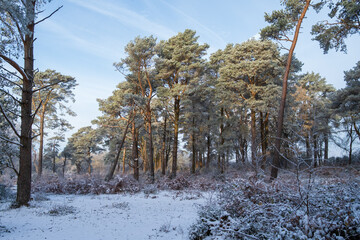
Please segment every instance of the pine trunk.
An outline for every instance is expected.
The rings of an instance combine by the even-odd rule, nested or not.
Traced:
[[[44,137],[44,133],[45,115],[45,106],[42,106],[42,109],[40,115],[40,125],[39,132],[40,136],[39,143],[39,151],[38,156],[39,154],[38,160],[38,164],[37,168],[38,172],[38,177],[39,179],[42,175],[43,161],[43,155]]]
[[[165,156],[166,152],[165,154],[166,148],[166,132],[167,122],[167,118],[165,115],[164,123],[164,127],[162,143],[161,161],[161,169],[162,175],[165,175],[166,173],[167,164]]]
[[[139,171],[138,154],[138,144],[137,133],[134,121],[132,124],[132,134],[133,138],[132,149],[133,169],[133,174],[135,179],[138,180],[139,180]]]
[[[173,155],[172,168],[172,172],[171,177],[174,178],[176,177],[177,167],[177,160],[178,142],[178,136],[179,126],[180,108],[180,99],[177,95],[174,100],[174,130],[173,149]]]
[[[20,146],[19,173],[17,183],[17,196],[16,201],[19,206],[27,205],[30,200],[31,192],[32,149],[32,105],[33,83],[34,57],[33,53],[34,31],[35,2],[35,1],[30,0],[26,0],[26,15],[32,20],[28,26],[27,26],[30,33],[25,35],[24,44],[24,71],[27,77],[23,79],[23,85],[21,103],[21,129],[20,140],[21,148]]]
[[[256,117],[254,109],[251,109],[251,143],[251,155],[252,165],[256,168],[257,163],[256,158],[256,124]]]
[[[285,71],[283,80],[282,93],[279,111],[278,116],[278,120],[276,137],[275,142],[275,149],[273,161],[273,165],[271,171],[271,180],[275,179],[278,175],[278,171],[280,167],[280,151],[282,134],[283,130],[283,126],[285,110],[287,91],[287,84],[291,66],[292,58],[296,45],[302,22],[305,16],[311,1],[312,0],[307,0],[296,26],[295,33],[289,52]]]
[[[120,154],[122,150],[123,146],[125,142],[126,137],[128,130],[129,124],[130,126],[130,121],[128,121],[125,129],[123,134],[121,142],[118,148],[118,151],[116,157],[112,163],[112,164],[107,175],[105,179],[105,181],[110,181],[113,177],[117,164],[118,165]]]

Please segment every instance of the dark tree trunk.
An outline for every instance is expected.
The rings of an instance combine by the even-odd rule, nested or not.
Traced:
[[[166,135],[167,121],[167,117],[165,114],[164,123],[164,127],[162,143],[161,161],[161,169],[162,175],[165,175],[166,173],[167,164],[165,156],[166,154]]]
[[[26,15],[32,20],[27,27],[30,33],[25,35],[24,44],[24,71],[27,77],[23,79],[23,85],[21,103],[21,124],[20,145],[19,174],[17,182],[17,196],[16,201],[19,206],[27,205],[30,200],[31,190],[32,150],[32,105],[33,83],[34,57],[33,53],[34,31],[35,2],[32,0],[26,0]]]
[[[223,136],[224,126],[223,122],[224,110],[225,109],[221,108],[221,115],[220,132],[220,144],[218,154],[218,168],[220,172],[220,173],[224,173],[225,162],[224,158],[225,159],[223,146],[225,141]]]
[[[172,172],[171,177],[174,178],[176,177],[177,167],[177,160],[178,142],[178,136],[179,126],[180,108],[180,99],[177,95],[174,100],[174,130],[173,149],[173,153]]]
[[[256,158],[257,157],[256,150],[256,117],[254,109],[251,109],[251,143],[251,158],[253,166],[256,167],[257,163]]]
[[[154,160],[154,150],[153,145],[152,128],[151,117],[150,104],[148,107],[148,125],[149,143],[149,159],[148,159],[150,167],[150,182],[153,183],[154,183],[155,179]]]
[[[136,128],[135,123],[134,121],[132,124],[132,134],[133,138],[132,149],[133,169],[133,174],[135,179],[138,180],[139,180],[139,170],[138,153],[138,140]]]
[[[55,173],[56,173],[56,156],[53,157],[53,161],[52,172]]]
[[[128,130],[129,124],[130,126],[130,121],[128,121],[126,125],[126,127],[123,134],[121,142],[118,148],[118,151],[116,157],[112,163],[108,173],[105,179],[105,181],[110,181],[113,177],[117,164],[118,165],[120,154],[124,145],[126,137]]]
[[[281,141],[283,130],[283,126],[285,109],[287,92],[287,84],[291,66],[292,58],[296,45],[302,22],[304,18],[310,4],[311,0],[307,0],[296,26],[294,38],[293,38],[291,47],[290,48],[288,57],[285,71],[283,80],[282,93],[279,111],[278,116],[278,120],[276,137],[275,142],[275,149],[273,161],[273,165],[271,171],[271,180],[275,179],[278,175],[278,171],[280,167],[280,153]]]
[[[65,174],[65,169],[67,160],[67,156],[65,154],[62,168],[62,175],[64,178]]]
[[[327,129],[324,136],[324,160],[328,160],[329,143],[329,135]]]
[[[196,155],[195,138],[195,133],[196,132],[192,131],[191,136],[192,155],[191,173],[192,174],[194,174],[196,169]],[[195,120],[193,117],[192,122],[193,127],[192,125],[193,129],[195,124]]]
[[[211,140],[210,133],[207,137],[207,153],[206,166],[207,170],[210,166],[211,160]]]
[[[91,157],[91,152],[92,151],[88,150],[87,157],[88,167],[88,171],[87,171],[90,176],[92,171],[91,160],[92,162]]]
[[[350,126],[349,138],[350,136],[349,151],[349,160],[348,164],[351,165],[352,163],[352,148],[354,140],[353,135],[353,125]]]

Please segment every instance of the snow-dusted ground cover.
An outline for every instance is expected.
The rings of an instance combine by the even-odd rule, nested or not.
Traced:
[[[0,238],[8,240],[42,240],[46,239],[53,240],[83,239],[90,240],[122,240],[129,239],[133,240],[154,239],[188,239],[188,227],[196,221],[198,206],[204,204],[210,193],[201,193],[197,191],[161,191],[154,194],[139,193],[135,194],[91,195],[72,195],[34,194],[34,198],[29,207],[22,207],[18,209],[10,209],[10,202],[0,202],[0,225],[7,228],[0,230]]]

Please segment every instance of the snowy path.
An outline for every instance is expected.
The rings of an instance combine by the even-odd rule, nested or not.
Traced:
[[[148,196],[142,193],[131,195],[46,195],[49,200],[33,201],[30,208],[9,209],[9,203],[0,203],[0,225],[6,227],[10,232],[0,233],[0,239],[13,240],[69,240],[109,240],[178,239],[187,239],[188,228],[197,218],[197,205],[206,203],[206,197],[193,193],[161,192],[157,194]]]

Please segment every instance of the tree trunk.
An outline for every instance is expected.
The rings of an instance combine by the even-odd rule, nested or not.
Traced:
[[[149,159],[148,159],[150,167],[150,182],[153,183],[154,183],[155,179],[154,160],[154,153],[153,142],[152,131],[151,114],[150,103],[149,101],[148,110],[148,125],[149,143]]]
[[[119,161],[119,157],[125,141],[128,130],[129,124],[130,126],[130,121],[128,121],[126,125],[126,127],[123,134],[121,142],[118,148],[118,151],[116,157],[112,163],[112,164],[107,175],[105,179],[105,181],[110,181],[113,177],[116,167],[117,166]]]
[[[125,147],[123,151],[123,155],[122,164],[123,164],[122,167],[122,173],[125,174],[125,165],[126,153],[126,149]]]
[[[256,153],[256,117],[254,109],[251,109],[251,143],[251,153],[252,165],[256,168],[257,168]]]
[[[173,148],[173,152],[172,171],[171,178],[175,178],[176,177],[177,167],[177,160],[178,142],[178,136],[179,126],[180,108],[180,100],[179,96],[176,96],[174,100],[174,131]]]
[[[23,85],[21,103],[21,124],[20,145],[19,174],[17,182],[17,196],[16,201],[19,206],[27,205],[30,200],[31,190],[32,150],[32,107],[33,81],[34,59],[33,50],[34,34],[35,1],[31,0],[26,0],[26,14],[31,20],[30,24],[27,27],[30,33],[25,35],[24,48],[24,71],[27,77],[23,79]]]
[[[211,161],[211,139],[210,134],[208,134],[207,139],[207,155],[206,164],[206,168],[209,169]]]
[[[285,71],[283,81],[282,91],[282,95],[280,105],[278,116],[278,120],[276,137],[275,142],[275,149],[273,161],[273,165],[271,171],[271,180],[275,179],[278,175],[278,171],[280,167],[280,151],[283,128],[284,117],[286,101],[287,89],[287,84],[291,66],[292,58],[296,45],[302,22],[304,18],[310,4],[311,0],[307,0],[296,26],[294,38],[293,38],[291,47],[290,48],[288,57]]]
[[[44,137],[44,133],[45,115],[45,106],[42,106],[41,112],[40,115],[40,125],[39,132],[40,136],[39,143],[39,150],[38,157],[39,155],[38,162],[38,167],[37,165],[38,173],[38,177],[39,179],[42,175],[43,161],[43,155]]]
[[[220,131],[220,141],[218,153],[218,167],[221,174],[224,173],[224,151],[223,146],[225,141],[223,136],[224,126],[223,122],[224,110],[222,107],[220,111],[221,116]]]
[[[135,125],[135,122],[132,123],[132,128],[133,144],[132,149],[133,169],[133,174],[135,179],[138,180],[139,180],[139,171],[138,154],[138,144],[137,133]]]
[[[67,158],[65,154],[62,168],[62,175],[64,178],[65,174],[65,170]]]
[[[88,167],[88,173],[90,176],[92,171],[91,160],[91,153],[89,148],[87,155]]]
[[[313,145],[314,149],[313,154],[313,166],[315,169],[318,165],[318,144],[317,137],[314,133],[313,140]]]
[[[261,142],[262,158],[260,166],[263,169],[265,169],[266,156],[267,148],[267,142],[266,129],[265,125],[266,125],[264,117],[262,112],[260,112],[260,128]]]
[[[192,154],[191,170],[191,174],[195,174],[196,166],[196,155],[195,138],[195,134],[194,129],[191,134],[191,138]],[[192,127],[194,128],[195,123],[195,119],[193,117],[192,122]]]
[[[166,152],[165,154],[166,148],[166,132],[167,122],[167,118],[165,114],[164,123],[164,127],[162,143],[161,161],[161,169],[162,175],[165,175],[166,173],[167,164],[165,156]]]
[[[351,125],[349,135],[350,139],[349,148],[349,162],[348,162],[350,166],[352,163],[352,147],[354,139],[353,138],[353,125]]]

